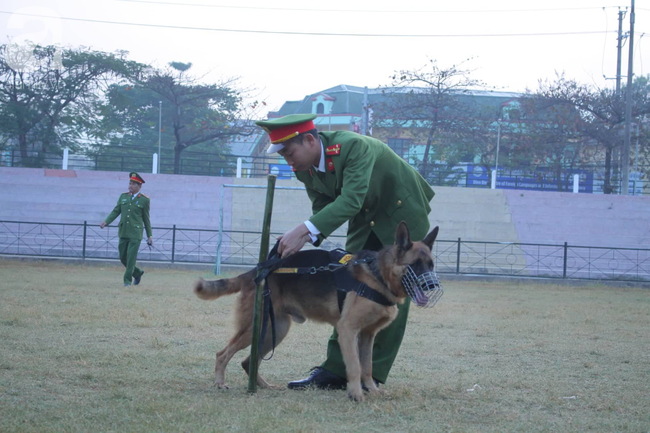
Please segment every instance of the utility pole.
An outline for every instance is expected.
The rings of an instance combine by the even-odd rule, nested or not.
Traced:
[[[622,170],[621,195],[628,195],[629,185],[630,140],[631,132],[632,103],[633,93],[633,51],[635,12],[635,0],[631,0],[630,20],[629,43],[628,68],[626,92],[625,121],[625,138],[622,159]]]
[[[618,95],[620,94],[621,74],[621,66],[622,44],[623,36],[622,31],[623,21],[626,11],[619,10],[618,15],[619,13],[618,22],[619,20],[618,27],[617,61],[616,78],[616,94]]]
[[[621,76],[622,52],[623,40],[623,21],[626,11],[619,10],[618,15],[617,61],[616,76],[616,96],[617,100],[620,100]],[[612,154],[612,166],[614,178],[618,178],[620,166],[619,165],[619,147],[614,147]],[[607,173],[607,177],[609,178],[609,173]]]

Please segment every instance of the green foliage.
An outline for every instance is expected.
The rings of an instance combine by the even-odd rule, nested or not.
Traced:
[[[76,151],[81,147],[80,142],[91,127],[93,122],[92,105],[101,96],[103,83],[111,80],[115,81],[138,74],[143,65],[125,60],[126,52],[107,53],[81,48],[74,49],[51,46],[5,44],[0,46],[0,125],[5,143],[10,143],[19,147],[23,161],[29,164],[29,150],[40,150],[59,153],[64,146]]]
[[[120,144],[123,149],[133,146],[149,146],[152,150],[158,147],[159,133],[158,126],[161,118],[160,138],[163,155],[174,154],[173,170],[169,165],[169,170],[179,174],[180,154],[186,149],[193,146],[205,151],[214,151],[219,154],[228,153],[227,140],[233,136],[251,134],[251,125],[244,120],[242,98],[233,80],[215,84],[205,84],[188,74],[191,63],[172,62],[164,70],[150,69],[131,85],[115,85],[110,87],[106,95],[106,101],[97,108],[101,115],[101,123],[96,132],[98,137],[113,145]]]

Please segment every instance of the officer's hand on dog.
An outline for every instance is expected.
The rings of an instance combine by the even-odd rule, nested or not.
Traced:
[[[100,228],[103,229],[107,224],[104,220],[100,225]]]
[[[300,251],[304,244],[310,240],[309,231],[307,227],[303,224],[300,224],[293,229],[287,232],[279,238],[278,252],[282,258],[286,257],[296,252]]]

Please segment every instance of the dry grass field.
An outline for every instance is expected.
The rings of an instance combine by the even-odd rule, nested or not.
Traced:
[[[344,391],[318,391],[262,390],[251,396],[246,393],[247,378],[239,365],[245,354],[236,355],[226,373],[231,390],[216,390],[212,385],[215,352],[224,346],[230,335],[233,297],[213,302],[201,301],[192,294],[191,284],[196,277],[209,276],[201,271],[148,268],[140,287],[121,287],[121,267],[0,260],[0,432],[182,431],[187,432],[580,432],[650,432],[650,289],[618,288],[596,285],[577,287],[529,283],[444,282],[446,293],[434,310],[412,309],[406,337],[383,396],[358,404],[348,400]],[[271,360],[262,364],[260,371],[269,381],[281,385],[298,378],[323,360],[330,329],[322,324],[296,325]]]

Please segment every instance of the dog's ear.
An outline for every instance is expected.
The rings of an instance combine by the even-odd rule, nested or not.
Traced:
[[[398,226],[396,230],[395,239],[395,244],[397,248],[399,253],[406,251],[411,248],[412,244],[410,237],[410,233],[407,225],[403,220]]]
[[[437,237],[439,231],[439,227],[437,225],[423,240],[422,242],[429,247],[430,251],[432,249],[433,245],[434,242]]]

